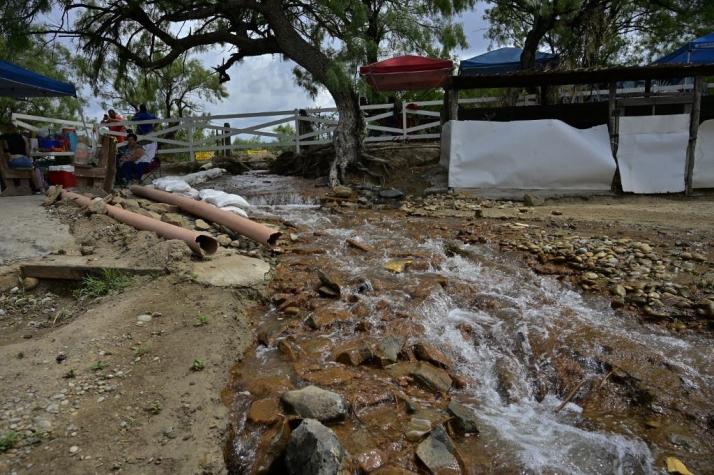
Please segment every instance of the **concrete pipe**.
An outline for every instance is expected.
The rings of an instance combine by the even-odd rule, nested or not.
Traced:
[[[156,201],[177,206],[184,211],[212,222],[225,226],[235,233],[245,236],[268,247],[273,246],[282,233],[263,225],[221,209],[211,204],[187,197],[142,186],[135,185],[130,188],[135,195],[140,196]]]
[[[210,235],[189,230],[182,227],[173,225],[114,206],[106,204],[106,209],[107,215],[121,222],[129,225],[137,229],[155,232],[158,235],[167,239],[178,239],[184,241],[191,248],[193,252],[199,255],[207,254],[209,255],[214,254],[217,250],[219,245],[216,239]],[[85,207],[89,207],[92,201],[90,198],[73,192],[62,190],[62,199],[67,199]]]

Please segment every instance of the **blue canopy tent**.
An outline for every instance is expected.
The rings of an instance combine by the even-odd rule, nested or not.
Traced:
[[[46,77],[8,62],[0,60],[0,97],[13,97],[17,98],[40,97],[48,97],[69,96],[76,97],[76,89],[74,85]]]
[[[714,63],[714,32],[713,32],[689,42],[675,51],[653,62],[653,64],[710,64]]]
[[[515,47],[505,47],[492,51],[461,61],[459,75],[489,74],[496,74],[520,70],[520,59],[523,49]],[[536,52],[536,65],[538,69],[543,69],[546,65],[557,63],[559,59],[557,55],[541,52]]]

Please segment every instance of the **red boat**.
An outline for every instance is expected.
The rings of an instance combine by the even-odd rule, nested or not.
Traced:
[[[430,89],[443,86],[447,79],[452,74],[453,62],[449,60],[409,55],[393,58],[361,67],[360,73],[372,88],[379,91],[418,90]]]

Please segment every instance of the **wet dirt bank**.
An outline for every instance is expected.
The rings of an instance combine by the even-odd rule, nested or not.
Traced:
[[[335,394],[311,394],[315,405],[325,398],[343,398],[349,409],[337,419],[322,418],[342,446],[340,468],[368,473],[655,473],[665,469],[668,457],[676,457],[695,473],[712,473],[714,421],[711,322],[706,306],[711,294],[711,242],[707,232],[659,224],[655,227],[561,218],[562,213],[528,218],[522,204],[478,203],[447,196],[426,203],[413,199],[399,210],[376,210],[355,197],[330,200],[326,210],[280,207],[265,209],[292,223],[291,243],[285,245],[270,290],[272,303],[250,312],[258,325],[257,344],[233,370],[233,384],[225,399],[231,404],[232,437],[226,449],[229,470],[234,473],[302,473],[299,467],[285,466],[297,450],[289,431],[299,431],[303,417],[320,417],[294,402],[298,389],[313,385]],[[489,216],[494,208],[509,215]]]

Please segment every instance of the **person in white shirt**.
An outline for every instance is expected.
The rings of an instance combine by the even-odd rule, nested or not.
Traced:
[[[150,143],[143,146],[139,145],[137,141],[137,136],[133,133],[127,134],[127,141],[126,150],[123,157],[123,162],[119,168],[119,178],[122,183],[127,183],[134,180],[139,181],[149,168],[150,168],[156,154],[156,143]]]

